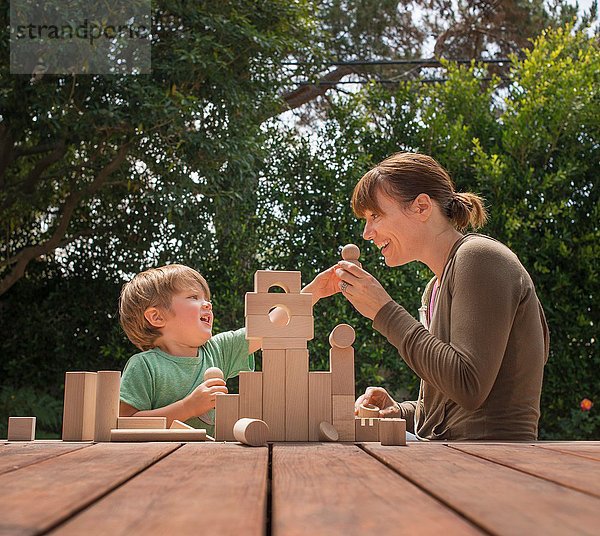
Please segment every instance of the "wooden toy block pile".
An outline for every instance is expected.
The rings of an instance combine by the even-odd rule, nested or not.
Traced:
[[[358,417],[354,414],[355,388],[354,349],[355,331],[349,324],[339,324],[330,333],[329,371],[310,372],[307,342],[314,337],[314,324],[312,294],[301,294],[301,273],[294,271],[256,271],[253,291],[246,294],[246,339],[262,339],[263,372],[240,372],[239,377],[239,394],[220,394],[216,395],[215,439],[219,441],[238,441],[251,446],[265,445],[269,442],[345,441],[381,441],[381,445],[405,445],[406,422],[401,419],[379,419],[379,408],[361,405]],[[166,417],[119,417],[119,397],[121,373],[117,371],[67,372],[65,378],[64,407],[62,437],[64,441],[126,442],[147,441],[200,441],[213,440],[204,429],[195,429],[175,419],[168,430]],[[8,439],[32,441],[35,437],[35,417],[9,417]],[[343,258],[360,266],[358,246],[350,244],[342,249]],[[203,380],[224,376],[219,368],[208,368]],[[268,293],[273,286],[282,288],[285,293]]]

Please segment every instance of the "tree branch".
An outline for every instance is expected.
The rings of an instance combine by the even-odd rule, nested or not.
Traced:
[[[4,294],[10,288],[24,275],[27,265],[34,259],[42,255],[52,252],[64,242],[64,237],[77,207],[82,199],[98,190],[112,173],[117,170],[126,158],[130,143],[125,143],[119,149],[114,159],[101,170],[87,188],[80,191],[71,193],[66,200],[61,211],[60,220],[51,237],[44,243],[24,248],[18,254],[4,262],[4,266],[15,265],[12,269],[0,282],[0,295]]]
[[[334,87],[330,82],[337,82],[347,75],[356,71],[349,66],[340,66],[333,71],[323,76],[317,84],[305,85],[283,95],[286,106],[289,110],[297,108],[321,96]]]

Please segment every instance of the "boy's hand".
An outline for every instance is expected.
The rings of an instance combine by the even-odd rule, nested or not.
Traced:
[[[225,381],[219,378],[212,378],[202,383],[191,393],[184,399],[190,413],[194,416],[199,416],[204,414],[215,407],[217,393],[227,394],[228,392]]]
[[[340,292],[339,284],[341,280],[340,279],[335,272],[337,265],[336,265],[318,274],[311,283],[310,283],[301,291],[304,293],[311,293],[313,296],[313,304],[317,302],[319,299],[327,297]]]

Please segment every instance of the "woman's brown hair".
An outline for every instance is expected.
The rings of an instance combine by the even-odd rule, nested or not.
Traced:
[[[474,193],[459,193],[455,191],[455,186],[448,172],[432,157],[417,153],[401,152],[391,155],[365,174],[355,186],[352,198],[352,208],[357,217],[363,217],[366,212],[382,213],[376,199],[376,193],[380,190],[393,199],[405,204],[411,203],[418,195],[424,193],[437,203],[440,208],[457,229],[462,232],[470,226],[474,229],[482,227],[487,221],[487,212],[482,198]]]

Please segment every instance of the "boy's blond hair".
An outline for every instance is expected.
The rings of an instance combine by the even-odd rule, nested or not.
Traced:
[[[205,299],[210,300],[210,291],[206,280],[196,271],[186,266],[177,264],[173,264],[147,270],[136,275],[128,282],[123,285],[119,301],[119,307],[120,323],[128,338],[135,346],[144,351],[155,347],[155,342],[161,334],[160,330],[149,323],[144,316],[144,312],[150,307],[155,307],[165,310],[170,310],[173,296],[177,293],[188,288],[200,287],[205,292]]]

